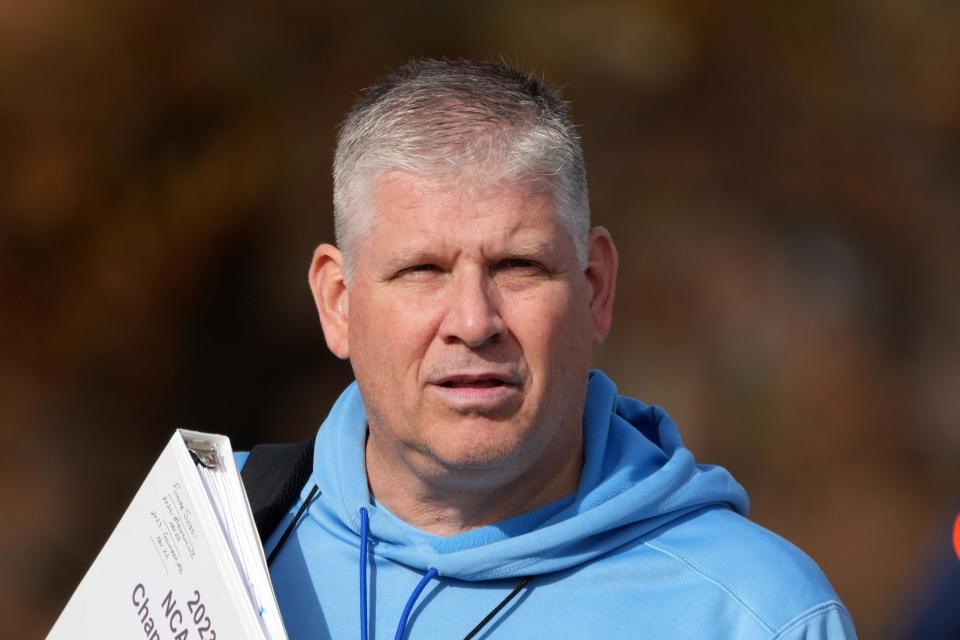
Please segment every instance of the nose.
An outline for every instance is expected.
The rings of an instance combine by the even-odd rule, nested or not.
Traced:
[[[449,298],[446,314],[440,328],[443,339],[447,342],[459,342],[471,348],[477,348],[499,337],[506,328],[500,313],[498,296],[492,291],[489,279],[482,273],[465,274],[451,282],[448,292]]]

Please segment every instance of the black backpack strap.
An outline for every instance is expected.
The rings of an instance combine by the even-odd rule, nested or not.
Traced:
[[[297,500],[313,469],[315,436],[302,442],[283,444],[266,444],[253,447],[241,471],[242,478],[262,543],[267,540],[289,509]]]

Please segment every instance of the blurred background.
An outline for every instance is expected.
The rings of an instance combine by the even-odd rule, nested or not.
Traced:
[[[391,68],[414,56],[505,58],[560,86],[582,128],[595,222],[611,228],[623,262],[613,334],[596,358],[625,392],[669,409],[699,460],[727,465],[752,494],[752,517],[806,549],[828,574],[865,638],[900,638],[925,584],[949,563],[949,525],[960,504],[960,175],[960,4],[946,0],[591,2],[488,1],[484,3],[331,1],[35,0],[0,2],[0,503],[0,607],[5,626],[21,637],[44,637],[175,426],[228,433],[239,450],[258,442],[302,439],[317,427],[351,370],[326,352],[305,279],[314,244],[332,238],[330,164],[337,123],[359,92]]]

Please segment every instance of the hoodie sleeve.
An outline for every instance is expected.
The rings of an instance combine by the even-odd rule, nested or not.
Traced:
[[[239,451],[234,453],[234,460],[238,471],[242,471],[243,468],[249,456],[249,451]]]
[[[774,640],[856,640],[856,634],[851,617],[843,605],[835,601],[824,603],[802,613],[782,627],[773,637]]]

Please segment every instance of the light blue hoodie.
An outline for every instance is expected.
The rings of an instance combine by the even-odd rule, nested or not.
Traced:
[[[401,637],[416,639],[463,638],[519,586],[517,594],[482,627],[476,638],[641,638],[836,639],[856,637],[851,619],[819,568],[798,548],[744,518],[749,503],[743,488],[722,467],[698,465],[682,443],[674,422],[661,410],[618,395],[613,382],[596,370],[590,377],[584,419],[585,460],[578,492],[560,501],[500,523],[449,537],[433,536],[404,523],[370,498],[364,464],[366,416],[356,383],[340,396],[316,437],[314,472],[296,503],[264,546],[269,555],[314,485],[320,489],[275,558],[270,569],[290,640],[362,638],[364,625],[369,638]],[[361,537],[366,538],[366,554],[361,553]]]

